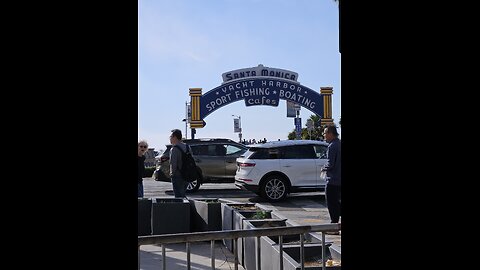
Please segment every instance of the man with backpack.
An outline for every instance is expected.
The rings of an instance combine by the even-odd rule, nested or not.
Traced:
[[[174,192],[175,198],[185,198],[186,188],[188,184],[182,176],[181,171],[183,164],[182,158],[183,156],[181,151],[187,152],[187,145],[181,141],[182,139],[182,134],[181,130],[177,129],[172,129],[170,137],[170,142],[172,146],[170,153],[170,176]],[[189,148],[188,150],[190,153],[191,151]]]

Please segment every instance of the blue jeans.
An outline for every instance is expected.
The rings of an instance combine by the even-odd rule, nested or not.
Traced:
[[[143,198],[144,194],[143,181],[142,183],[138,183],[138,198]]]
[[[176,176],[172,176],[171,180],[173,188],[174,194],[175,194],[175,198],[184,198],[185,196],[187,184],[188,183],[184,181],[183,178]]]

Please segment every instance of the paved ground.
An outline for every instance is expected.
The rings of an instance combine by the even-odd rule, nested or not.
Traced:
[[[211,269],[211,247],[210,243],[204,242],[198,242],[200,243],[191,244],[191,269]],[[166,261],[167,270],[183,270],[187,268],[186,260],[187,260],[185,248],[185,244],[172,244],[166,246],[166,252],[167,256]],[[162,259],[161,246],[151,245],[142,246],[140,254],[141,269],[145,270],[156,269],[162,269]],[[216,242],[215,247],[215,269],[228,270],[234,269],[234,255],[220,242]],[[245,269],[241,265],[237,265],[239,270]]]
[[[270,209],[276,213],[299,225],[313,225],[329,223],[330,221],[328,211],[325,204],[325,197],[323,192],[299,193],[291,195],[286,201],[275,203],[270,203],[260,198],[255,194],[250,192],[237,189],[233,183],[227,184],[206,184],[201,186],[198,192],[191,194],[187,194],[187,198],[218,198],[240,202],[258,203],[264,208]],[[201,243],[199,244],[191,245],[191,254],[192,269],[211,269],[210,248],[210,243]],[[141,260],[141,269],[161,269],[162,262],[161,251],[161,247],[152,245],[141,246],[140,258]],[[153,181],[150,177],[144,180],[145,197],[151,198],[164,197],[174,197],[171,183]],[[186,269],[186,256],[184,244],[178,244],[167,247],[167,269]],[[219,242],[215,246],[216,269],[234,269],[233,264],[233,254]],[[333,235],[327,235],[325,240],[341,247],[341,236]],[[243,269],[240,265],[238,269]]]

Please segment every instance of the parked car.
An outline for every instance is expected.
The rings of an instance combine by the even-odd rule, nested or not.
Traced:
[[[261,144],[251,145],[247,151],[237,159],[237,171],[235,177],[235,185],[239,188],[251,191],[271,201],[279,201],[285,199],[288,193],[294,192],[311,191],[321,191],[325,189],[326,182],[325,175],[321,170],[327,164],[326,153],[329,144],[323,141],[303,140],[286,140],[284,141],[274,141]]]
[[[232,183],[235,181],[234,177],[237,169],[236,160],[239,156],[247,151],[246,146],[229,139],[212,138],[210,139],[191,139],[183,140],[183,142],[190,146],[201,176],[201,179],[189,183],[187,187],[187,192],[191,193],[197,191],[202,183]],[[166,149],[158,159],[157,166],[153,176],[156,181],[172,182],[169,177],[170,173],[170,163],[169,158],[172,145],[166,145]]]

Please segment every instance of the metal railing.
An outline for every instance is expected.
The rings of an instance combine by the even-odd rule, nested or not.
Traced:
[[[341,225],[337,223],[326,224],[307,226],[276,227],[270,228],[262,228],[247,230],[232,230],[188,233],[172,234],[145,236],[138,236],[138,269],[140,269],[140,246],[145,245],[162,245],[162,256],[163,270],[166,270],[166,255],[165,244],[186,243],[187,261],[187,269],[191,270],[190,261],[190,243],[194,242],[211,241],[211,263],[212,269],[215,269],[215,259],[214,246],[215,240],[229,239],[233,239],[234,243],[234,269],[238,270],[238,259],[237,242],[238,238],[252,237],[256,237],[257,251],[257,270],[261,270],[260,239],[261,236],[279,236],[280,266],[280,270],[283,270],[283,235],[300,234],[300,261],[301,269],[303,270],[305,261],[304,254],[304,234],[312,232],[321,232],[322,256],[322,269],[326,270],[325,259],[326,252],[325,247],[325,232],[335,232],[340,230]]]

